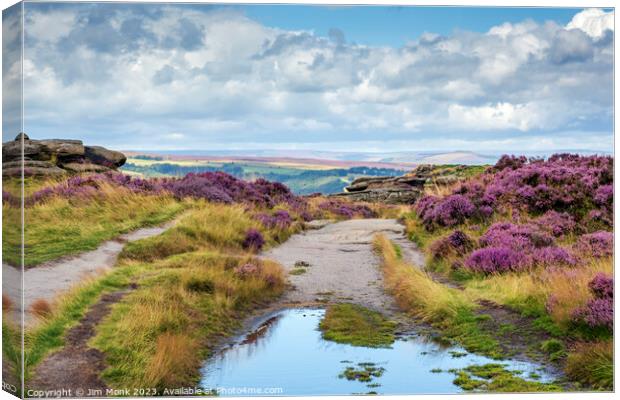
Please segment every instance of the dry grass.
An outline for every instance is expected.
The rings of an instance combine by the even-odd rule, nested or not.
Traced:
[[[13,308],[14,304],[12,300],[6,294],[2,294],[2,309],[4,312],[9,311]]]
[[[145,375],[146,382],[151,382],[152,386],[160,389],[181,387],[193,378],[201,361],[197,356],[199,354],[196,341],[187,335],[182,333],[173,333],[167,332],[157,337],[157,342],[153,356],[146,368]]]
[[[456,187],[461,183],[457,183],[449,185],[439,185],[433,183],[425,185],[424,190],[424,195],[430,195],[438,197],[444,197],[452,194]]]
[[[466,296],[460,291],[446,286],[433,280],[428,274],[417,267],[409,264],[402,260],[396,247],[383,235],[376,235],[374,243],[376,248],[382,256],[382,265],[385,284],[387,289],[394,297],[398,305],[407,312],[439,328],[445,336],[457,342],[469,351],[476,352],[495,358],[502,358],[501,350],[497,341],[487,332],[481,329],[476,315],[474,311],[477,306]]]
[[[391,242],[384,235],[376,235],[374,243],[376,248],[382,256],[383,260],[382,264],[386,285],[402,309],[407,310],[426,321],[439,321],[446,318],[451,319],[455,318],[461,309],[473,308],[473,304],[457,291],[434,281],[428,274],[417,267],[408,264],[400,258]]]
[[[571,320],[571,314],[577,308],[584,305],[592,296],[587,285],[598,272],[612,273],[613,268],[612,259],[591,259],[583,264],[573,268],[555,269],[536,269],[524,274],[509,274],[495,275],[467,281],[465,293],[473,299],[484,299],[512,307],[521,311],[530,311],[534,315],[539,315],[548,312],[553,321],[561,327],[567,327]],[[550,307],[546,307],[549,302]]]
[[[191,210],[173,227],[161,235],[128,244],[120,255],[121,259],[132,259],[142,261],[151,261],[161,259],[172,255],[204,249],[215,249],[234,253],[239,252],[246,233],[251,227],[263,232],[268,247],[286,239],[301,229],[301,225],[296,223],[285,229],[276,228],[268,230],[263,229],[259,222],[254,220],[243,205],[230,205],[210,203],[199,201],[193,204]]]
[[[25,265],[32,266],[67,255],[94,249],[102,242],[114,238],[120,234],[145,226],[157,225],[171,219],[178,213],[187,207],[187,202],[179,202],[168,195],[146,195],[133,193],[123,188],[103,184],[99,190],[99,196],[94,199],[81,199],[53,198],[25,209]],[[5,255],[4,259],[15,265],[20,264],[19,256],[20,236],[19,224],[5,225],[8,221],[3,219],[3,243]],[[2,209],[6,212],[8,207]]]
[[[569,354],[566,361],[565,371],[570,378],[584,384],[592,386],[598,389],[609,390],[613,390],[613,371],[614,367],[613,360],[613,340],[607,340],[598,342],[578,344]]]
[[[588,287],[589,283],[597,273],[602,272],[609,274],[613,273],[613,263],[611,258],[606,259],[592,259],[584,264],[574,268],[561,271],[551,271],[547,270],[542,272],[540,282],[548,300],[551,296],[552,307],[549,307],[550,315],[555,322],[562,326],[566,326],[570,322],[571,314],[575,309],[584,305],[592,296]]]
[[[257,305],[269,301],[283,292],[285,283],[284,273],[278,264],[267,261],[261,261],[243,253],[224,254],[214,250],[203,250],[173,256],[144,265],[138,288],[116,305],[110,315],[100,324],[93,345],[106,353],[110,368],[103,373],[106,381],[114,387],[161,387],[177,382],[187,384],[196,379],[197,366],[207,355],[209,345],[214,338],[229,334],[237,325],[239,317]],[[260,264],[259,272],[250,276],[237,276],[234,268],[247,263]],[[171,354],[177,346],[182,354]],[[174,357],[185,357],[181,361]]]
[[[52,314],[52,307],[48,301],[44,299],[36,299],[32,304],[30,308],[31,312],[35,315],[41,318],[49,318]]]

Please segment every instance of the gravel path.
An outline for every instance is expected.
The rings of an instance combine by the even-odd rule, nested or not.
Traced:
[[[423,265],[424,257],[416,248],[414,244],[406,239],[403,226],[393,219],[359,219],[328,224],[318,229],[309,230],[293,236],[283,244],[264,253],[263,257],[279,262],[289,272],[299,269],[294,265],[304,262],[309,264],[305,273],[298,275],[290,275],[289,279],[294,288],[285,294],[282,303],[290,306],[326,302],[349,301],[383,312],[396,313],[397,309],[391,296],[384,292],[379,257],[373,252],[372,241],[374,236],[380,232],[401,246],[404,258],[417,265]]]
[[[120,236],[116,239],[104,242],[97,249],[72,256],[44,263],[38,266],[26,269],[24,273],[24,299],[25,321],[26,325],[30,325],[36,320],[30,311],[32,303],[40,298],[50,302],[60,294],[86,279],[109,269],[115,265],[118,256],[126,243],[158,235],[173,225],[174,221],[161,226],[140,229]],[[3,264],[2,272],[3,276],[3,293],[10,297],[15,305],[13,315],[18,322],[20,316],[19,309],[21,290],[21,270],[8,264]]]

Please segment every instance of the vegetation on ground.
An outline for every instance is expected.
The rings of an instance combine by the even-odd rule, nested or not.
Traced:
[[[262,180],[246,182],[222,173],[191,174],[182,178],[154,179],[148,180],[112,173],[78,175],[62,180],[29,178],[27,182],[28,190],[24,199],[25,206],[25,265],[33,266],[64,256],[95,249],[100,243],[141,227],[157,225],[169,220],[188,208],[200,207],[200,201],[223,204],[236,204],[251,213],[251,217],[265,229],[284,231],[278,241],[288,237],[288,228],[297,229],[302,222],[314,219],[342,219],[374,216],[392,207],[383,207],[354,204],[346,201],[316,197],[308,200],[294,195],[283,185]],[[21,204],[18,189],[15,193],[3,190],[3,252],[5,261],[14,265],[21,264],[21,228],[19,208]]]
[[[402,216],[409,236],[428,255],[427,272],[403,260],[400,248],[381,235],[373,241],[381,257],[385,284],[403,310],[437,328],[447,338],[461,344],[465,349],[499,359],[506,355],[494,335],[483,328],[490,315],[480,314],[480,302],[488,302],[520,314],[548,336],[535,347],[563,366],[569,378],[593,389],[613,389],[613,224],[613,158],[558,155],[546,161],[504,156],[494,167],[467,172],[466,180],[451,186],[427,188],[431,194],[420,200],[414,209],[355,203],[318,196],[309,198],[298,197],[281,184],[264,181],[244,182],[219,172],[191,174],[182,178],[144,179],[117,174],[89,174],[50,180],[30,178],[25,181],[26,265],[32,266],[69,254],[96,248],[102,242],[137,228],[160,224],[180,215],[177,224],[161,235],[127,244],[113,270],[83,283],[54,303],[38,305],[42,320],[25,333],[25,374],[27,382],[40,360],[63,345],[65,333],[107,292],[128,291],[98,328],[91,344],[105,353],[109,367],[102,376],[111,387],[175,387],[197,381],[200,362],[206,358],[217,338],[231,334],[245,314],[277,297],[284,289],[285,276],[279,266],[256,257],[254,253],[284,241],[311,220]],[[378,313],[348,304],[331,306],[320,326],[326,339],[366,346],[389,346],[393,341],[393,324]],[[497,364],[458,370],[456,383],[466,390],[509,391],[560,390],[554,385],[527,381]],[[20,209],[19,186],[12,180],[3,194],[3,260],[20,265]],[[19,368],[19,332],[6,317],[3,326],[3,354]],[[383,371],[370,365],[350,369],[347,375],[372,378]],[[459,284],[453,288],[437,281],[436,277]]]
[[[382,267],[386,288],[394,297],[400,308],[414,316],[440,329],[446,338],[454,340],[470,351],[481,353],[494,358],[502,358],[502,354],[496,340],[488,333],[482,330],[479,323],[481,318],[475,312],[477,305],[460,291],[446,286],[433,280],[425,271],[408,263],[399,256],[393,243],[382,235],[377,235],[374,241],[375,247],[382,259]]]
[[[347,303],[342,303],[329,306],[324,317],[320,323],[319,328],[324,339],[340,343],[350,344],[355,346],[374,347],[388,347],[395,341],[395,335],[396,323],[388,319],[380,313],[355,304]]]
[[[486,301],[508,308],[530,320],[533,326],[555,338],[540,349],[550,358],[566,366],[566,372],[574,379],[590,387],[612,389],[610,372],[613,365],[611,347],[613,320],[613,157],[562,155],[551,156],[548,160],[503,156],[496,165],[477,175],[439,191],[429,191],[404,218],[409,237],[427,254],[427,267],[429,271],[459,284],[463,297],[475,302]],[[583,368],[576,368],[576,359],[593,364]]]
[[[511,371],[506,369],[505,365],[496,363],[491,363],[482,365],[472,365],[461,369],[451,370],[456,376],[453,383],[466,391],[508,392],[516,393],[535,392],[561,391],[562,387],[556,384],[539,382],[525,379],[520,376],[521,371]]]
[[[51,196],[24,209],[25,266],[34,266],[60,257],[94,249],[102,242],[116,237],[122,234],[142,227],[158,225],[169,220],[186,208],[186,203],[177,201],[168,194],[151,195],[135,193],[120,187],[102,182],[97,189],[98,197],[84,198],[76,195],[60,196]],[[13,265],[21,265],[21,224],[15,224],[5,219],[3,226],[3,249],[5,261]],[[2,211],[8,216],[12,216],[11,209],[16,209],[8,202],[4,202]]]
[[[361,362],[363,363],[358,363],[356,367],[346,367],[345,370],[338,376],[342,379],[346,379],[352,381],[357,381],[361,382],[368,383],[372,382],[374,378],[380,378],[385,373],[385,368],[379,367],[374,363],[370,362]],[[368,386],[371,387],[377,387],[375,386]]]
[[[254,308],[272,300],[284,290],[285,277],[279,266],[253,256],[256,252],[281,242],[303,228],[304,221],[317,218],[343,219],[377,215],[382,208],[317,197],[305,199],[293,195],[285,186],[264,181],[244,182],[220,173],[187,176],[181,179],[145,180],[112,173],[79,175],[67,179],[46,181],[49,185],[31,182],[26,201],[26,216],[36,216],[29,225],[26,246],[27,262],[32,265],[68,254],[93,248],[105,240],[141,226],[158,224],[182,213],[175,225],[161,235],[129,243],[124,248],[114,269],[100,276],[84,282],[54,303],[37,308],[46,315],[25,334],[25,373],[27,381],[31,378],[37,364],[51,352],[63,346],[64,336],[104,294],[120,291],[129,291],[97,328],[97,334],[90,344],[104,352],[109,367],[102,376],[111,387],[173,387],[197,381],[200,362],[206,358],[217,338],[231,334],[244,316]],[[4,207],[17,211],[15,197],[7,193]],[[12,325],[7,321],[5,330],[10,337]]]

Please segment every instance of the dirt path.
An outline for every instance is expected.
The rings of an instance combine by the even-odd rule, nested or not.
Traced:
[[[89,392],[89,390],[102,391],[97,397],[102,397],[105,393],[106,386],[100,377],[101,372],[106,368],[104,354],[98,350],[89,347],[87,343],[95,334],[95,329],[99,322],[109,314],[111,305],[120,301],[129,291],[119,291],[102,296],[99,302],[90,309],[77,325],[68,331],[65,338],[66,344],[62,349],[43,360],[35,369],[33,378],[28,384],[29,388],[42,391],[59,390],[64,390],[67,397],[76,397],[97,396],[96,392]]]
[[[289,273],[299,268],[300,262],[309,263],[305,273],[299,275],[289,274],[289,280],[294,287],[286,293],[280,302],[274,308],[301,305],[313,305],[344,301],[353,302],[389,315],[400,323],[405,330],[415,324],[399,311],[392,297],[384,291],[383,278],[379,266],[380,260],[373,250],[372,241],[375,234],[384,234],[394,243],[400,246],[403,258],[412,265],[421,268],[425,267],[425,257],[415,244],[406,238],[403,226],[393,219],[366,219],[362,220],[351,220],[329,224],[316,223],[317,229],[309,230],[293,236],[285,243],[264,253],[263,257],[278,261]],[[549,338],[548,334],[533,326],[532,320],[506,308],[490,302],[481,302],[476,313],[491,316],[481,326],[496,338],[505,355],[521,361],[542,360],[546,358],[539,348],[540,343]],[[441,275],[430,273],[431,278],[444,285],[462,290],[462,286]]]
[[[294,288],[286,293],[281,304],[288,305],[319,303],[341,301],[353,302],[375,310],[392,314],[398,312],[392,297],[385,293],[381,271],[379,267],[380,260],[373,250],[372,243],[373,237],[380,232],[401,246],[404,258],[417,265],[423,265],[423,254],[416,249],[415,245],[406,239],[403,226],[393,219],[365,219],[363,220],[351,220],[329,224],[319,228],[306,231],[293,236],[283,244],[264,253],[263,257],[277,261],[289,272],[297,270],[302,263],[307,263],[306,272],[298,275],[290,275],[289,279]]]
[[[59,295],[90,276],[96,275],[113,267],[119,254],[126,243],[158,235],[173,225],[174,221],[161,226],[140,229],[120,236],[115,239],[102,243],[97,249],[72,256],[44,263],[38,266],[26,269],[24,273],[24,305],[26,326],[31,325],[36,319],[30,311],[32,303],[39,299],[51,302]],[[21,270],[12,266],[3,263],[3,282],[11,282],[13,285],[4,285],[2,292],[10,297],[15,305],[19,305],[21,292],[19,286],[21,279]],[[19,306],[13,313],[17,322],[20,317]]]

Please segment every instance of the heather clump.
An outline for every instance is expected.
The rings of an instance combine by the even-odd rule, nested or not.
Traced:
[[[465,266],[472,271],[486,274],[490,274],[521,271],[531,265],[531,258],[522,252],[513,249],[509,247],[486,247],[474,251],[465,261]]]
[[[575,246],[577,251],[581,254],[591,256],[596,258],[607,257],[613,255],[613,233],[606,231],[598,231],[593,233],[582,235],[578,240]]]
[[[535,249],[532,254],[532,262],[537,265],[546,267],[561,266],[575,266],[577,263],[577,258],[564,248],[555,246],[551,246]]]
[[[611,330],[613,327],[613,277],[600,273],[598,273],[588,285],[593,297],[586,305],[575,310],[573,316],[575,321],[584,323],[591,328],[606,328]]]
[[[342,200],[330,198],[318,204],[318,210],[323,213],[330,213],[338,217],[343,217],[349,219],[357,217],[362,218],[371,218],[376,217],[376,213],[369,207],[363,204],[357,204]]]
[[[265,228],[270,229],[277,228],[282,229],[286,229],[293,223],[293,219],[287,210],[279,210],[271,214],[265,213],[261,213],[256,215],[256,219],[261,222],[261,223]]]
[[[506,156],[501,157],[494,167],[459,183],[445,196],[429,195],[420,199],[415,206],[416,216],[427,233],[415,233],[415,237],[432,236],[446,228],[459,228],[453,232],[470,232],[477,236],[477,231],[483,232],[471,248],[455,250],[445,237],[435,240],[428,250],[435,260],[456,255],[455,263],[475,272],[494,273],[523,270],[539,266],[577,267],[586,257],[603,258],[613,254],[613,235],[610,229],[613,225],[613,157],[583,156],[571,154],[557,154],[546,159]]]
[[[265,240],[261,232],[256,229],[252,228],[246,232],[245,237],[242,243],[242,247],[247,250],[254,251],[256,252],[261,250],[265,243]]]
[[[553,210],[550,210],[542,215],[534,219],[533,222],[539,229],[547,231],[556,237],[561,237],[574,231],[576,227],[576,223],[573,217],[569,214],[565,212],[561,213]]]
[[[163,188],[169,191],[177,198],[189,197],[224,203],[247,203],[270,208],[279,203],[286,202],[296,198],[285,185],[260,179],[253,182],[244,181],[222,172],[206,172],[197,174],[191,173],[179,179],[166,179],[161,182]]]
[[[431,245],[430,250],[431,253],[435,259],[444,259],[450,256],[461,256],[471,251],[474,247],[474,241],[465,233],[459,230],[456,230],[445,237],[438,239]]]
[[[278,204],[286,204],[301,211],[305,208],[304,200],[296,196],[283,184],[260,179],[252,182],[242,180],[222,172],[191,173],[181,178],[144,179],[113,172],[99,174],[77,175],[57,185],[41,189],[25,199],[25,205],[30,206],[55,196],[71,199],[82,199],[97,196],[104,185],[109,185],[127,190],[132,193],[149,194],[160,194],[164,192],[168,192],[178,199],[188,198],[203,199],[208,201],[228,204],[237,203],[251,204],[260,207],[272,208]],[[7,201],[12,200],[3,194]]]
[[[522,225],[502,222],[493,224],[481,237],[479,241],[482,247],[486,247],[490,246],[511,248],[515,250],[530,251],[535,248],[539,248],[553,244],[553,238],[546,233],[541,231],[535,225]]]
[[[613,298],[614,281],[612,276],[602,273],[598,273],[592,280],[588,285],[590,290],[596,298]]]
[[[489,215],[490,209],[502,212],[509,209],[522,210],[539,216],[551,210],[570,215],[577,224],[593,209],[600,209],[606,212],[611,211],[613,200],[613,158],[601,156],[583,156],[567,154],[557,154],[546,160],[538,159],[528,160],[524,157],[503,156],[494,167],[484,173],[472,178],[458,186],[453,193],[466,196],[480,212],[484,206],[486,211],[477,213],[476,216]],[[558,217],[551,214],[548,218]]]
[[[454,194],[441,199],[431,196],[427,196],[420,200],[417,205],[416,210],[427,229],[431,229],[435,226],[449,227],[459,225],[476,213],[476,208],[472,202],[466,197],[460,194]]]

